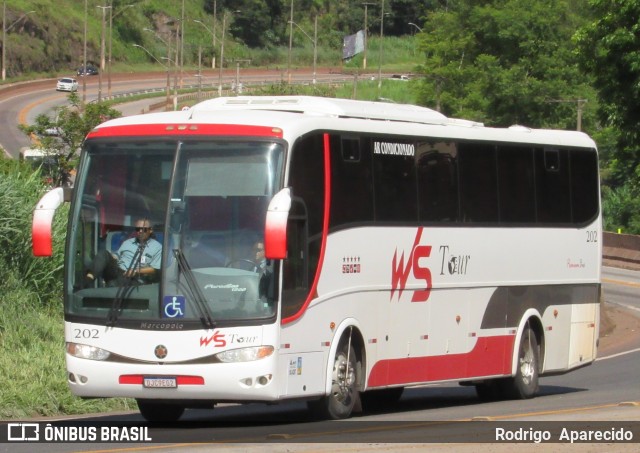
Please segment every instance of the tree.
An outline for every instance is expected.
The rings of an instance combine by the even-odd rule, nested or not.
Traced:
[[[496,126],[508,126],[516,123],[532,127],[576,129],[578,99],[588,99],[592,92],[588,78],[580,72],[574,55],[571,38],[574,28],[584,20],[578,13],[580,0],[543,0],[532,2],[525,0],[489,0],[483,1],[462,0],[447,3],[427,16],[423,33],[418,34],[419,48],[425,55],[425,63],[418,68],[425,77],[419,89],[419,100],[429,106],[429,101],[447,115],[465,117]],[[583,123],[592,124],[592,117],[584,116]]]
[[[424,62],[417,67],[417,72],[424,75],[420,92],[420,103],[432,106],[437,110],[447,113],[456,113],[461,111],[464,100],[467,96],[465,89],[465,84],[469,77],[467,73],[468,65],[465,60],[472,50],[472,37],[468,27],[464,26],[464,10],[456,11],[446,9],[434,11],[428,14],[423,31],[417,37],[419,50],[424,53]]]
[[[581,28],[575,37],[581,67],[592,75],[600,100],[600,118],[605,126],[612,126],[617,132],[617,145],[610,162],[611,178],[610,182],[616,186],[632,181],[637,190],[640,167],[640,132],[637,127],[640,120],[640,29],[638,25],[640,18],[640,0],[590,0],[589,5],[594,18],[591,23]]]
[[[77,166],[78,152],[85,137],[95,126],[107,120],[121,116],[120,112],[112,108],[105,102],[98,102],[86,104],[82,110],[79,96],[75,92],[68,95],[69,105],[58,108],[54,120],[45,114],[37,115],[34,124],[29,126],[21,125],[22,131],[30,137],[38,137],[38,148],[45,150],[50,154],[57,156],[57,168],[53,177],[53,185],[58,186],[68,185],[74,168]]]

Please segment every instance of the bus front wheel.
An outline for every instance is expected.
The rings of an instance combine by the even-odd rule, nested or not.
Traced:
[[[332,374],[332,381],[330,393],[319,400],[311,401],[308,403],[309,407],[314,414],[322,418],[336,420],[348,418],[359,401],[360,395],[358,389],[361,373],[361,363],[356,356],[355,349],[346,343],[344,343],[339,346],[334,359]]]
[[[185,410],[185,407],[175,404],[163,403],[152,400],[137,399],[138,408],[144,419],[150,422],[175,422],[181,417]]]

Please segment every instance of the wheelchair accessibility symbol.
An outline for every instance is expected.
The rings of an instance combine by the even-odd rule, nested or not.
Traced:
[[[164,296],[163,301],[163,316],[167,318],[183,318],[185,315],[186,301],[185,296]]]

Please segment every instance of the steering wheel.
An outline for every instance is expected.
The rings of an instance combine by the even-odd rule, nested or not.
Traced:
[[[253,271],[256,266],[256,264],[252,261],[248,259],[234,259],[227,263],[225,267],[230,268],[228,267],[232,267],[243,270],[249,270]],[[246,266],[238,267],[239,266],[234,266],[234,264],[239,264],[242,263],[248,264],[251,266],[250,269],[246,269]]]

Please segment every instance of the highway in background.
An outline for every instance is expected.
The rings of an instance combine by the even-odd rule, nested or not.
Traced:
[[[607,303],[630,310],[630,311],[640,318],[640,273],[636,271],[610,267],[604,269],[602,281],[603,281],[603,292]]]
[[[54,117],[56,108],[67,104],[68,93],[55,91],[56,79],[44,80],[4,85],[0,87],[0,122],[3,126],[0,130],[0,143],[9,157],[17,157],[21,148],[31,145],[30,140],[18,127],[19,123],[33,124],[37,115],[44,114]],[[162,101],[167,85],[166,72],[141,74],[137,73],[112,75],[111,95],[126,100],[126,95],[151,91],[162,93],[157,98],[148,100],[149,104]],[[238,72],[227,69],[223,74],[222,81],[224,93],[228,93],[238,80],[244,87],[251,86],[271,85],[288,79],[287,72],[277,68],[269,70],[258,70],[242,69]],[[219,71],[204,71],[200,77],[192,71],[177,76],[178,86],[195,88],[199,86],[204,90],[218,89]],[[108,94],[108,80],[103,76],[101,91],[98,76],[89,76],[87,80],[86,102],[97,101],[99,92],[104,100]],[[354,80],[354,76],[339,73],[330,68],[323,68],[318,70],[316,77],[318,84],[341,83]],[[307,69],[291,71],[291,84],[310,84],[312,79],[311,72]],[[175,74],[170,72],[170,91],[173,96]],[[83,94],[83,79],[78,77],[80,87],[77,93],[82,100]],[[116,106],[128,114],[141,112],[128,110],[126,105]]]

